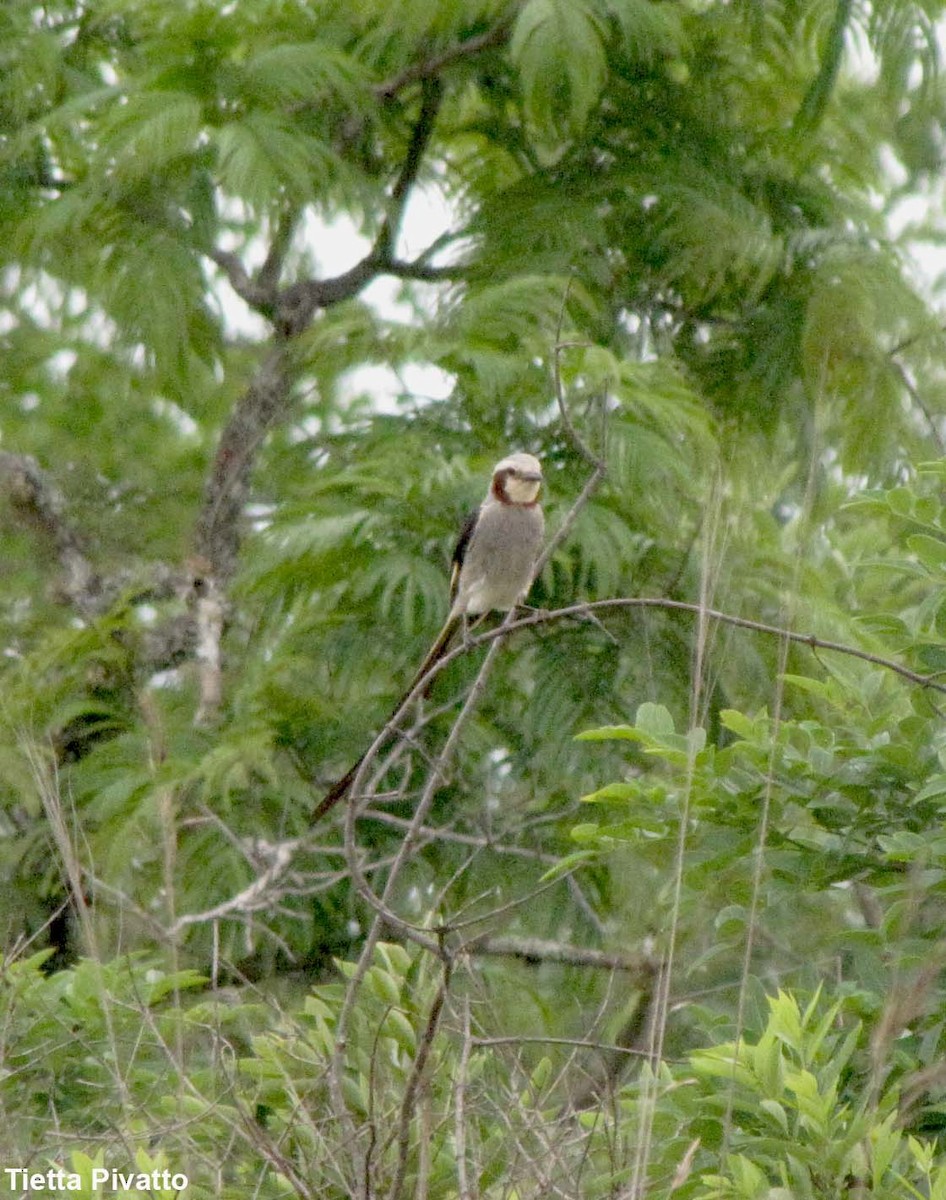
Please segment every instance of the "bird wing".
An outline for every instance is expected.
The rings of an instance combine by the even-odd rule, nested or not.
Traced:
[[[480,505],[468,514],[461,529],[453,554],[450,582],[450,600],[451,606],[456,599],[459,586],[459,580],[466,554],[480,515]]]

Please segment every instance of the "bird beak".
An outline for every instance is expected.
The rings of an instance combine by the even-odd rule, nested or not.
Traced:
[[[530,482],[536,482],[541,483],[543,479],[542,473],[532,472],[519,472],[517,477],[522,480]]]

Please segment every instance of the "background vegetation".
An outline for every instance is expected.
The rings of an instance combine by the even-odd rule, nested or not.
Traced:
[[[943,458],[946,344],[936,263],[943,232],[942,12],[938,0],[342,0],[8,1],[0,9],[0,673],[0,1157],[5,1165],[66,1166],[90,1184],[92,1165],[187,1172],[192,1197],[912,1197],[945,1197],[946,782]],[[542,611],[460,649],[405,725],[376,740],[353,802],[311,823],[322,792],[371,743],[443,619],[453,530],[509,447],[542,457],[552,544],[532,593]]]

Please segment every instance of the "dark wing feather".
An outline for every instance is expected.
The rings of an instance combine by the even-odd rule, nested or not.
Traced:
[[[451,605],[456,598],[459,582],[459,578],[468,548],[480,514],[479,506],[468,514],[461,529],[453,554],[450,584],[450,599]]]

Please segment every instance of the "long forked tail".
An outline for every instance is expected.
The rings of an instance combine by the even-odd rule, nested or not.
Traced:
[[[451,614],[411,682],[397,702],[384,725],[390,726],[397,721],[418,684],[430,672],[446,651],[462,619],[459,615]],[[335,782],[315,808],[311,817],[311,824],[317,822],[341,801],[345,798],[366,756],[367,750],[339,780]],[[425,689],[423,696],[428,695],[429,689]]]

